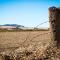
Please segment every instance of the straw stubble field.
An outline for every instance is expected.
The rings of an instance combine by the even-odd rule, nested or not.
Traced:
[[[18,47],[22,45],[25,45],[23,46],[27,45],[28,47],[28,44],[36,44],[40,42],[42,42],[46,43],[50,41],[50,34],[48,30],[46,31],[24,31],[10,32],[0,32],[0,48],[9,48],[10,47],[11,48]]]
[[[51,57],[48,57],[52,55],[50,54],[55,54],[53,52],[53,48],[51,48],[52,41],[51,40],[51,35],[49,30],[42,30],[38,31],[18,31],[10,32],[12,31],[8,32],[9,31],[5,32],[0,32],[0,56],[1,54],[3,58],[4,55],[6,57],[3,59],[7,60],[11,59],[10,60],[12,59],[13,60],[40,60],[40,59],[44,60],[45,58],[45,60]],[[1,57],[0,59],[1,60]]]

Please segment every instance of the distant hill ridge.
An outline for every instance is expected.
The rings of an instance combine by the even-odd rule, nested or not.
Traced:
[[[29,30],[31,29],[38,30],[47,30],[49,28],[40,28],[30,27],[26,27],[22,25],[14,24],[3,24],[5,25],[0,25],[0,29],[7,29],[7,30],[11,29],[9,30],[14,29],[20,29],[27,30],[25,29]]]
[[[23,25],[13,24],[3,24],[5,25],[0,25],[1,26],[10,26],[21,27],[25,27]]]

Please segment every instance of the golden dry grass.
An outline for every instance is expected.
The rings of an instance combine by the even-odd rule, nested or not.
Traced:
[[[55,57],[56,53],[55,55],[56,51],[56,48],[53,48],[54,46],[53,42],[51,40],[51,35],[49,30],[41,31],[43,30],[40,31],[19,31],[15,32],[17,31],[13,32],[0,32],[0,53],[4,55],[2,56],[10,56],[9,60],[10,59],[17,60],[38,60],[42,59],[43,60],[47,60],[47,59],[51,60],[60,59]]]
[[[11,48],[16,47],[20,47],[18,46],[25,45],[23,46],[30,44],[36,44],[40,42],[42,42],[46,43],[50,41],[50,35],[49,31],[21,31],[19,32],[0,32],[0,48],[9,48],[10,47]],[[44,34],[47,33],[49,34]],[[41,34],[43,35],[40,35]]]

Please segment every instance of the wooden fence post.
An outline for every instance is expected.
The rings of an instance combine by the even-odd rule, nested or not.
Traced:
[[[57,45],[56,43],[57,47],[60,47],[60,8],[52,7],[50,7],[49,10],[49,18],[51,30],[52,35],[52,39],[55,41],[57,41]]]

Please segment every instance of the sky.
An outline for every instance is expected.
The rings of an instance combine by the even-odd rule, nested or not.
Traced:
[[[48,13],[48,8],[52,6],[60,7],[60,0],[0,0],[0,22],[1,26],[3,24],[17,24],[22,25],[28,27],[35,27],[41,23],[46,22],[44,21],[49,21],[49,13],[48,15],[49,11]],[[49,22],[46,23],[39,26],[40,27],[49,27]]]

